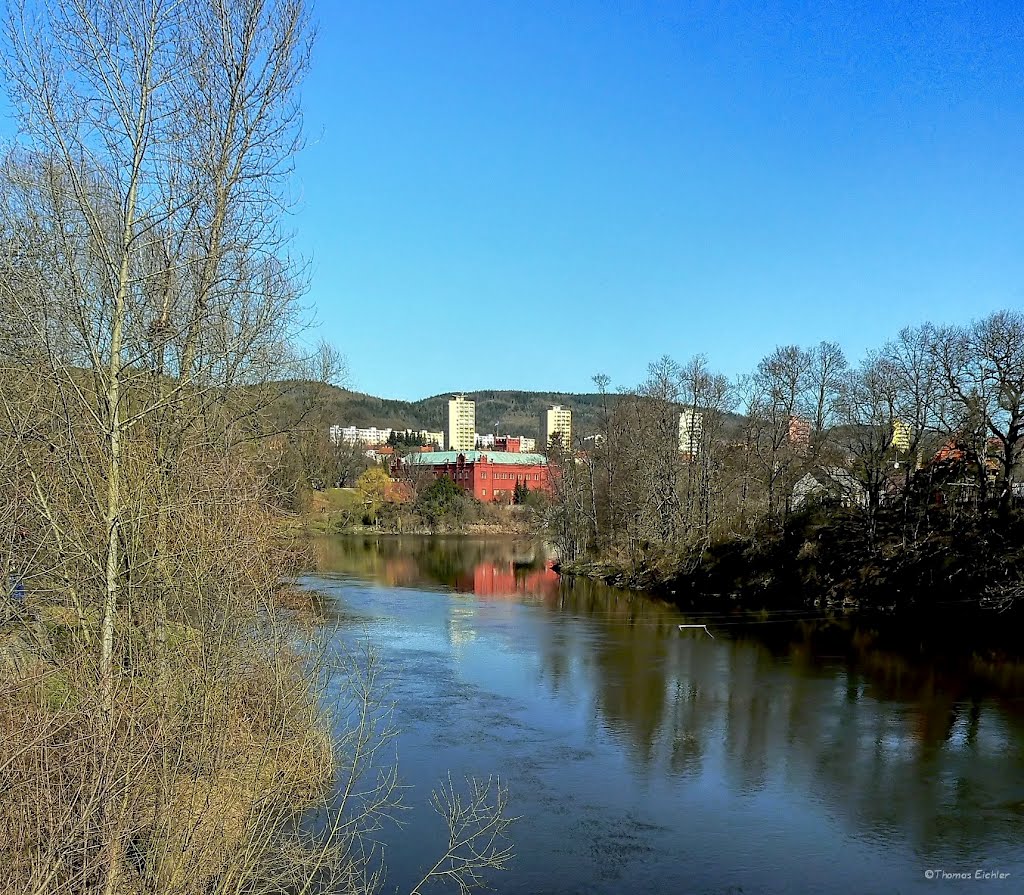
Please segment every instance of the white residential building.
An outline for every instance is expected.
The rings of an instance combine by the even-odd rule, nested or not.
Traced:
[[[343,444],[352,445],[357,444],[376,445],[386,443],[391,435],[393,429],[387,428],[380,429],[376,427],[360,428],[353,426],[345,426],[335,425],[330,427],[329,436],[333,445]]]
[[[445,440],[443,431],[439,431],[406,429],[398,434],[403,434],[407,437],[414,437],[418,439],[428,446],[436,445],[439,449],[443,449]]]
[[[475,419],[475,402],[466,398],[464,394],[454,395],[448,402],[448,423],[446,431],[446,446],[448,450],[464,451],[476,449]]]
[[[695,457],[699,454],[703,433],[703,413],[692,409],[685,409],[680,413],[679,422],[678,445],[679,452]]]

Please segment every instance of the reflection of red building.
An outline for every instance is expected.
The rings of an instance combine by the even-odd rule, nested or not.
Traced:
[[[551,563],[547,563],[543,569],[528,569],[517,574],[514,565],[510,562],[497,563],[489,562],[476,564],[471,574],[460,575],[456,581],[456,587],[459,591],[485,597],[532,596],[549,597],[557,593],[559,582],[559,575],[551,567]]]
[[[409,557],[388,559],[383,563],[383,579],[389,586],[410,586],[416,582],[419,572],[416,562]]]
[[[478,500],[510,503],[517,484],[524,484],[530,491],[547,491],[549,487],[547,459],[542,455],[494,451],[445,451],[414,454],[392,467],[392,476],[399,476],[404,463],[414,468],[430,468],[436,478],[447,476]]]

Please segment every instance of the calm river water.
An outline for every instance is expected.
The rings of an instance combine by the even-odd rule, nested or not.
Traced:
[[[885,646],[875,633],[791,613],[743,621],[733,616],[688,618],[662,603],[586,581],[561,581],[532,546],[505,540],[384,537],[321,539],[317,544],[321,571],[304,582],[323,593],[343,645],[368,638],[380,653],[396,711],[401,777],[408,786],[403,827],[383,829],[389,891],[406,891],[444,847],[444,829],[427,804],[431,790],[445,777],[498,774],[510,785],[517,856],[508,871],[491,879],[499,893],[757,893],[1024,892],[1024,672],[1021,665],[991,665]],[[708,621],[713,636],[677,629],[687,621]]]

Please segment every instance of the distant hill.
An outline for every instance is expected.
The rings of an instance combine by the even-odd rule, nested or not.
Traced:
[[[538,438],[540,413],[551,404],[561,404],[573,410],[574,434],[586,435],[597,431],[602,396],[598,394],[580,394],[520,391],[488,391],[466,392],[476,403],[477,432],[494,433],[496,423],[500,434],[523,435]],[[366,427],[428,429],[443,432],[447,419],[447,402],[452,394],[446,393],[411,402],[383,398],[334,387],[327,387],[326,400],[318,413],[319,423],[324,426],[336,424]],[[286,401],[292,403],[301,400],[301,395],[293,391]]]

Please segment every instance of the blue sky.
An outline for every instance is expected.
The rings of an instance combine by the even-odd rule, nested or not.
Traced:
[[[321,2],[316,12],[321,32],[303,98],[309,142],[298,162],[293,223],[299,251],[312,260],[310,297],[324,337],[348,355],[353,388],[390,397],[416,398],[452,389],[513,388],[585,391],[599,369],[623,385],[641,380],[648,362],[666,352],[681,360],[702,351],[728,375],[748,370],[777,345],[837,339],[854,359],[908,323],[965,321],[999,307],[1024,307],[1024,8],[1018,3],[581,3]]]

